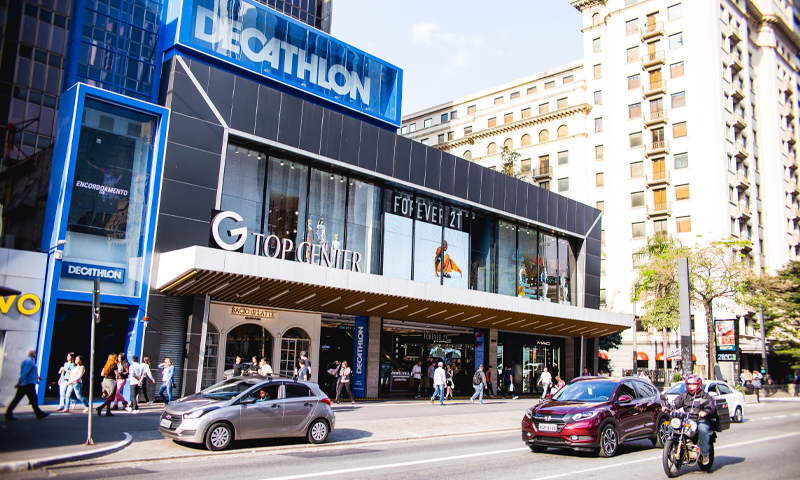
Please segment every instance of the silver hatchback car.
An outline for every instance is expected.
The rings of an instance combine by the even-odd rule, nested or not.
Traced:
[[[335,417],[328,398],[316,384],[284,378],[270,378],[258,376],[230,378],[193,395],[182,398],[169,404],[161,415],[158,431],[167,438],[183,442],[203,444],[210,450],[222,450],[230,446],[233,440],[279,437],[307,437],[308,441],[316,444],[324,442],[335,427]]]

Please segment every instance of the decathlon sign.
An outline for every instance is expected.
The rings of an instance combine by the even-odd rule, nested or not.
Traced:
[[[268,7],[255,1],[219,2],[215,0],[184,0],[179,21],[178,43],[304,92],[354,110],[396,127],[400,125],[402,71],[390,64],[369,55]]]
[[[355,318],[354,355],[352,373],[352,387],[354,395],[360,397],[364,397],[366,374],[367,333],[368,331],[368,317],[363,317],[359,316]]]
[[[125,279],[125,269],[106,266],[93,265],[69,262],[62,262],[61,277],[74,278],[91,280],[98,278],[102,281],[117,283],[124,283]]]

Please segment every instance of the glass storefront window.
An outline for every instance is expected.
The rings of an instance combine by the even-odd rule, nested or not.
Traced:
[[[267,191],[267,208],[264,214],[266,222],[264,236],[275,235],[280,239],[289,238],[296,246],[303,241],[314,243],[313,226],[304,225],[306,212],[308,167],[291,161],[270,157],[268,164]],[[290,252],[286,252],[285,260],[295,260],[295,248]],[[310,255],[310,251],[306,248],[304,255]],[[309,217],[308,222],[313,221]]]
[[[262,232],[264,182],[266,178],[266,156],[267,155],[229,144],[226,157],[223,184],[223,193],[221,201],[221,209],[225,211],[232,211],[241,215],[249,232]],[[243,249],[244,253],[255,253],[257,237],[249,234]],[[220,234],[227,235],[228,229],[233,228],[233,220],[227,219],[221,223]],[[230,221],[230,226],[225,224]]]
[[[124,270],[121,282],[104,282],[103,294],[138,296],[141,282],[145,232],[152,187],[151,178],[156,117],[92,99],[86,98],[82,115],[83,119],[79,136],[66,236],[67,244],[64,248],[64,261],[96,266],[111,267]],[[91,291],[93,280],[61,277],[59,289],[86,292]]]
[[[444,220],[444,238],[443,251],[437,254],[437,264],[441,262],[441,269],[443,285],[467,289],[469,285],[469,274],[468,269],[470,250],[470,216],[468,211],[447,205]]]
[[[253,356],[258,361],[264,357],[271,366],[272,361],[273,345],[273,338],[272,334],[260,325],[249,323],[235,327],[227,334],[226,339],[224,366],[224,370],[233,370],[236,356],[242,357],[242,363],[249,367],[253,362]]]
[[[498,231],[498,293],[505,295],[513,296],[517,296],[517,272],[516,261],[517,253],[516,242],[517,238],[515,225],[511,223],[500,221]]]
[[[412,240],[414,227],[412,217],[414,202],[413,196],[398,191],[386,190],[384,194],[384,232],[383,255],[383,275],[398,278],[410,280],[411,276],[413,245]]]
[[[428,283],[441,284],[441,279],[443,263],[442,254],[442,223],[443,211],[442,204],[422,197],[417,197],[415,202],[414,219],[414,263],[413,280]]]
[[[556,237],[544,233],[540,233],[539,254],[541,258],[539,277],[541,287],[540,292],[540,299],[544,301],[557,302],[558,296],[558,254]]]
[[[520,226],[518,234],[519,251],[517,256],[518,264],[518,296],[533,299],[537,299],[537,276],[539,260],[537,253],[538,234],[536,230]]]
[[[559,237],[558,242],[558,299],[561,304],[570,304],[571,297],[570,292],[570,282],[571,274],[569,266],[569,245],[567,240]]]
[[[343,249],[345,237],[345,208],[347,185],[347,178],[343,176],[312,169],[310,176],[310,187],[308,203],[308,218],[306,226],[306,241],[314,245],[320,245],[321,249],[325,251],[332,249]]]
[[[347,208],[347,249],[361,254],[361,271],[365,273],[380,274],[381,206],[380,188],[362,181],[351,179],[349,185]]]
[[[214,325],[209,322],[206,338],[205,352],[203,362],[203,368],[201,386],[202,390],[217,383],[217,366],[219,351],[219,333]]]
[[[284,333],[281,342],[280,375],[287,377],[292,377],[298,368],[298,364],[300,357],[300,351],[310,352],[311,342],[310,337],[305,330],[298,328],[293,328]],[[312,371],[316,367],[312,365]]]
[[[469,288],[475,290],[494,293],[496,289],[496,278],[497,268],[495,252],[495,232],[497,224],[493,219],[473,214],[471,216],[471,233],[470,238],[471,246],[470,283]]]

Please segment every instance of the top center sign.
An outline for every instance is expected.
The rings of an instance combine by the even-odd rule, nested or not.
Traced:
[[[320,98],[354,110],[398,128],[401,122],[402,70],[352,47],[264,5],[250,0],[231,2],[220,2],[213,0],[184,0],[180,17],[178,39],[180,44]]]

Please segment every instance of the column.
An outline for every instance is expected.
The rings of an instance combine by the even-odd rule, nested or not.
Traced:
[[[192,311],[189,316],[186,337],[186,358],[183,367],[182,383],[179,387],[178,397],[194,394],[197,390],[198,379],[202,372],[202,358],[201,351],[204,350],[205,341],[204,334],[204,323],[207,322],[206,296],[193,296],[191,305]]]
[[[365,397],[370,398],[378,398],[380,391],[380,350],[381,346],[380,341],[382,329],[382,317],[369,317],[368,324],[367,359],[365,393]]]
[[[575,338],[568,338],[565,340],[564,363],[564,367],[561,374],[564,381],[568,382],[576,377],[575,346]]]
[[[492,379],[492,388],[495,393],[497,392],[497,385],[498,375],[502,374],[497,369],[497,356],[498,334],[498,329],[489,329],[488,341],[485,345],[485,356],[488,356],[488,363],[485,359],[485,363],[492,367],[493,374]]]
[[[592,351],[593,361],[593,372],[598,372],[599,364],[599,337],[594,339],[593,347]],[[610,374],[607,371],[606,374]]]

